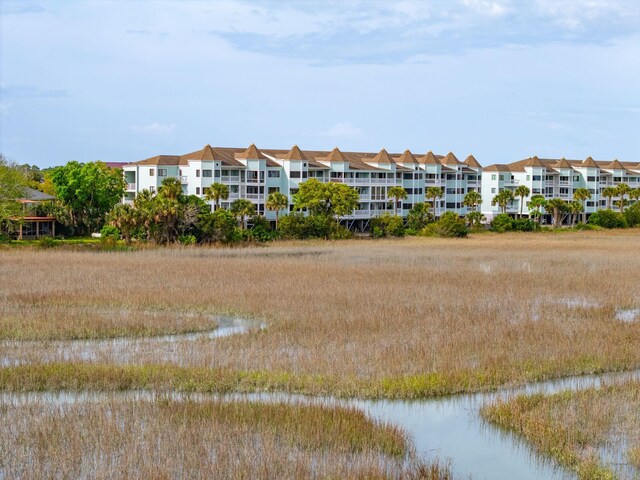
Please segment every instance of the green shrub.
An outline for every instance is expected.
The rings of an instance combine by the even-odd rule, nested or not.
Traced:
[[[51,248],[55,247],[58,243],[57,241],[50,237],[43,237],[39,240],[38,244],[40,248]]]
[[[249,224],[252,226],[248,233],[248,239],[258,242],[265,242],[273,240],[275,236],[275,232],[271,228],[269,221],[265,217],[261,215],[256,215],[249,220]]]
[[[11,239],[11,238],[7,233],[3,232],[0,231],[0,244],[5,244],[10,243]]]
[[[229,243],[242,240],[242,235],[241,231],[237,226],[237,219],[227,210],[223,209],[219,209],[211,213],[204,213],[199,216],[199,226],[202,238],[201,241],[207,243],[216,242]]]
[[[107,245],[114,246],[120,238],[120,230],[114,226],[106,225],[100,231],[101,235],[100,239],[102,243]]]
[[[455,212],[445,212],[438,221],[430,224],[422,230],[421,234],[425,236],[452,237],[462,238],[467,236],[469,231],[467,227],[464,219],[459,217]]]
[[[587,224],[580,222],[575,225],[574,229],[578,231],[589,231],[602,230],[602,227],[595,225],[587,223]]]
[[[640,226],[640,200],[635,203],[627,208],[624,214],[625,219],[629,227],[633,227]]]
[[[194,245],[196,242],[196,237],[193,235],[182,235],[178,237],[178,243],[182,244],[183,245]]]
[[[434,222],[434,218],[429,209],[429,205],[424,203],[416,203],[409,211],[407,216],[406,229],[405,233],[411,235],[415,235],[423,229],[430,223]]]
[[[284,216],[279,219],[278,230],[281,237],[287,239],[308,239],[312,238],[341,239],[351,238],[352,234],[349,230],[337,223],[334,218],[328,215],[318,214],[311,214],[306,216],[298,211]]]
[[[491,230],[498,233],[503,233],[507,231],[511,231],[513,228],[513,220],[508,214],[502,213],[496,216],[491,222]]]
[[[517,231],[528,232],[540,230],[540,226],[534,221],[530,219],[526,218],[522,218],[520,219],[516,219],[512,220],[511,227],[512,230]]]
[[[385,237],[402,237],[405,233],[404,224],[401,217],[392,215],[387,213],[379,217],[377,217],[371,220],[371,235],[376,238]]]
[[[627,221],[625,217],[622,213],[613,211],[614,210],[605,209],[607,210],[599,210],[591,215],[589,218],[589,224],[596,225],[605,228],[609,229],[616,228],[627,228]]]

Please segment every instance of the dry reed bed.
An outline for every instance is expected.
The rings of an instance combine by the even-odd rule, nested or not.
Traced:
[[[359,410],[318,405],[264,404],[246,402],[147,400],[133,399],[57,404],[0,405],[0,477],[5,478],[209,478],[250,479],[349,478],[446,479],[448,474],[425,466],[417,461],[404,434],[394,427],[371,421]]]
[[[482,235],[466,240],[408,239],[396,241],[307,242],[246,249],[164,249],[133,252],[90,252],[17,250],[0,252],[0,291],[4,301],[62,308],[79,305],[99,308],[156,309],[236,312],[267,321],[267,330],[208,342],[179,343],[171,359],[153,347],[133,354],[127,361],[141,365],[168,361],[188,367],[210,367],[226,372],[252,372],[265,378],[274,375],[285,376],[304,391],[374,395],[404,397],[476,390],[507,383],[580,373],[631,368],[640,365],[640,324],[615,320],[616,309],[639,307],[637,273],[640,269],[640,236],[636,233],[583,232],[554,235]],[[5,349],[4,356],[21,361],[61,361],[60,351],[41,346],[36,349],[22,348]],[[94,359],[100,363],[118,363],[119,359],[106,349]],[[372,384],[375,391],[365,391]]]
[[[640,383],[636,381],[618,385],[573,392],[565,392],[547,396],[542,395],[520,396],[483,407],[481,413],[484,418],[501,427],[518,434],[531,443],[541,452],[554,458],[562,464],[572,468],[584,479],[638,478],[640,473]]]
[[[78,304],[60,305],[44,303],[11,303],[6,301],[0,304],[0,339],[25,340],[97,339],[101,338],[138,337],[154,335],[164,335],[195,332],[215,329],[217,324],[212,314],[194,311],[146,309],[101,306],[101,307]]]

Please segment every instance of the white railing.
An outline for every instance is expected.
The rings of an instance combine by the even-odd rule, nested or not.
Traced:
[[[370,195],[359,194],[359,199],[362,201],[366,201],[370,200]]]
[[[188,177],[186,176],[178,176],[177,178],[179,179],[182,184],[187,184],[188,182]]]
[[[240,198],[240,197],[239,193],[229,193],[228,200],[234,200]]]
[[[230,176],[224,177],[226,176],[220,176],[221,182],[238,182],[240,181],[240,177],[238,176]]]
[[[250,200],[258,200],[262,199],[263,195],[261,194],[245,194],[246,198]]]

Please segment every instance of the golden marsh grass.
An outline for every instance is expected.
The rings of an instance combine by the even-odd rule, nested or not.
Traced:
[[[387,479],[445,479],[446,473],[439,477],[437,468],[429,469],[417,461],[405,436],[396,428],[370,420],[358,410],[317,405],[266,404],[241,401],[113,399],[67,403],[4,404],[0,421],[0,471],[8,478],[164,478],[293,479],[306,478]]]
[[[542,395],[520,396],[484,407],[481,412],[484,418],[493,423],[520,435],[542,452],[553,457],[561,463],[575,470],[580,478],[589,479],[626,478],[636,478],[640,473],[640,463],[637,458],[640,447],[640,383],[636,381],[619,385],[573,392],[565,392],[547,396]],[[636,468],[635,473],[627,469],[620,473],[618,467],[628,462]]]
[[[146,310],[233,312],[266,321],[267,330],[206,342],[179,342],[171,358],[153,348],[141,349],[127,358],[127,363],[148,364],[169,362],[188,367],[207,367],[225,370],[286,374],[295,379],[322,379],[322,384],[302,391],[406,397],[476,390],[507,383],[580,373],[632,368],[640,365],[640,323],[616,320],[616,309],[640,306],[636,275],[640,268],[640,236],[636,231],[547,234],[481,235],[465,240],[426,239],[418,238],[391,241],[305,242],[241,249],[161,249],[127,252],[87,252],[17,249],[0,252],[0,292],[5,303],[61,308],[116,308]],[[62,360],[59,350],[42,345],[35,348],[5,347],[5,358],[33,362]],[[95,356],[96,363],[119,363],[119,358],[106,349]],[[379,385],[379,389],[367,392],[367,385]]]

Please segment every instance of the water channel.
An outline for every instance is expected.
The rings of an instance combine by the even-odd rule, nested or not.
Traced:
[[[174,399],[220,398],[232,400],[239,399],[266,402],[293,402],[318,403],[361,408],[373,418],[399,426],[411,435],[417,452],[424,460],[450,461],[455,478],[482,480],[531,480],[544,479],[555,480],[576,478],[573,473],[557,466],[554,461],[538,456],[527,444],[516,437],[482,421],[478,414],[482,405],[518,394],[551,393],[567,390],[577,390],[631,380],[640,380],[640,370],[599,375],[581,376],[529,384],[515,388],[502,389],[494,392],[462,395],[411,401],[348,399],[281,393],[235,394],[220,396],[169,394]],[[129,339],[58,341],[61,347],[87,350],[83,358],[90,359],[92,349],[99,345],[121,348],[124,356],[129,346],[142,342],[160,346],[182,340],[212,339],[242,333],[257,327],[256,323],[241,318],[223,317],[218,319],[218,328],[209,332]],[[117,398],[151,399],[168,394],[140,391],[110,393],[90,392],[0,393],[0,404],[18,405],[31,402],[58,403],[85,401],[98,401]],[[622,478],[636,478],[640,473],[625,465],[616,465]],[[11,365],[11,359],[0,357],[0,365]]]

